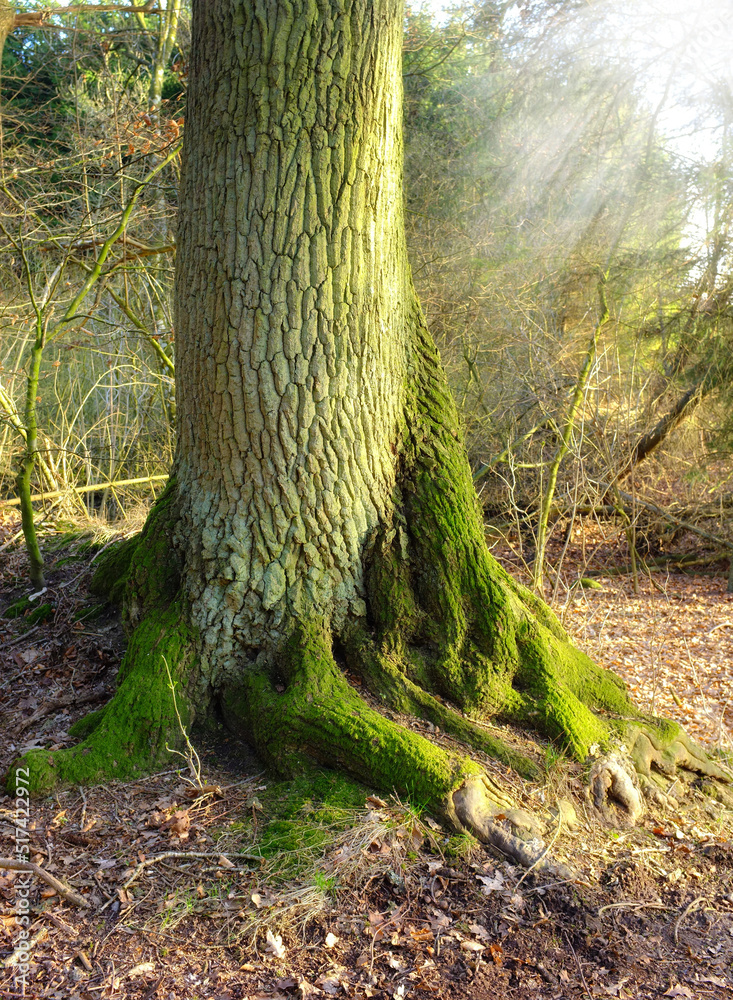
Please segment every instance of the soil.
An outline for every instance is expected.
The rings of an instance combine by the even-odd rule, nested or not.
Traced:
[[[574,800],[577,824],[560,823],[555,832],[552,855],[572,871],[572,878],[523,871],[465,837],[450,837],[434,820],[395,800],[384,801],[366,791],[357,805],[323,811],[316,801],[304,801],[286,823],[278,819],[276,800],[280,787],[241,743],[220,732],[194,738],[201,760],[201,780],[196,787],[184,762],[172,757],[170,771],[133,782],[64,791],[30,803],[29,858],[81,894],[88,906],[76,907],[38,877],[31,880],[29,926],[31,957],[25,987],[13,961],[20,933],[15,910],[24,874],[0,868],[0,996],[66,1000],[126,997],[147,1000],[314,997],[552,998],[728,998],[733,986],[733,849],[730,842],[731,814],[693,788],[674,814],[651,810],[633,831],[604,828],[583,797],[583,769],[546,744],[517,732],[511,737],[544,765],[544,781],[530,785],[504,773],[519,804],[536,812],[551,810],[561,797]],[[0,768],[4,772],[28,746],[65,747],[71,723],[109,698],[126,641],[115,612],[98,605],[86,592],[92,554],[82,539],[65,543],[53,554],[47,592],[17,618],[0,618]],[[572,629],[582,638],[617,605],[628,584],[616,579],[573,605]],[[0,571],[0,614],[26,592],[22,551],[10,547]],[[16,799],[0,799],[0,854],[13,858],[17,836]],[[659,622],[641,607],[633,618],[633,640],[641,648]],[[710,614],[729,621],[733,606],[722,593],[710,596]],[[691,578],[668,576],[667,593],[688,587]],[[0,546],[18,530],[10,519],[0,527]],[[35,607],[50,606],[45,620],[31,619]]]

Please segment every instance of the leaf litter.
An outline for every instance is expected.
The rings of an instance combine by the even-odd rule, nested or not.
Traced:
[[[598,662],[619,674],[626,682],[635,700],[645,711],[679,721],[695,740],[727,750],[733,750],[733,595],[726,594],[726,580],[721,577],[692,577],[679,574],[661,580],[661,592],[646,579],[640,580],[640,593],[635,596],[627,583],[604,579],[604,592],[582,590],[566,608],[564,623],[575,640]]]

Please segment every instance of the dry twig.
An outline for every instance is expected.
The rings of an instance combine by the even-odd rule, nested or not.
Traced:
[[[169,851],[146,859],[138,864],[128,879],[120,889],[125,890],[138,878],[145,868],[162,861],[170,859],[205,858],[228,858],[229,856],[262,863],[263,859],[261,855],[243,852],[193,852]],[[102,911],[114,899],[110,899],[101,909]]]
[[[64,883],[32,862],[18,860],[11,858],[0,858],[0,869],[27,872],[38,876],[58,892],[60,896],[77,906],[86,908],[90,906],[89,901],[75,892]]]
[[[623,909],[625,908],[634,910],[639,909],[646,908],[663,909],[668,910],[671,908],[664,904],[655,902],[639,901],[628,900],[609,904],[601,907],[597,912],[599,917],[603,912],[614,909]]]
[[[691,901],[675,922],[674,931],[674,936],[675,944],[679,944],[679,929],[682,922],[689,913],[701,903],[707,901],[706,897],[702,896]]]

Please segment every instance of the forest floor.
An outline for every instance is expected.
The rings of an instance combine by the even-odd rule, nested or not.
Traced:
[[[245,747],[222,732],[195,737],[202,764],[202,787],[195,787],[175,757],[168,772],[140,780],[65,791],[30,804],[30,859],[83,895],[88,906],[76,907],[38,878],[30,891],[31,961],[24,988],[16,963],[18,890],[26,876],[0,868],[0,996],[63,1000],[125,997],[148,1000],[406,997],[469,998],[724,998],[733,989],[733,858],[731,813],[694,791],[675,813],[649,812],[639,827],[622,832],[606,829],[585,806],[582,769],[545,742],[497,726],[542,765],[544,779],[523,784],[492,761],[484,762],[526,809],[549,810],[562,797],[573,799],[579,823],[558,830],[552,853],[574,873],[571,879],[524,872],[468,838],[447,835],[430,817],[330,776],[288,785],[264,775]],[[626,576],[599,577],[602,589],[567,588],[556,609],[574,638],[598,661],[623,675],[641,706],[678,720],[706,746],[730,751],[733,714],[733,604],[722,571],[712,576],[672,575],[643,579],[635,595]],[[92,552],[86,542],[49,528],[44,541],[51,561],[48,592],[15,618],[0,617],[0,771],[30,746],[65,747],[71,722],[109,698],[125,643],[118,617],[86,595]],[[25,592],[23,552],[12,545],[1,553],[0,616]],[[0,798],[0,855],[12,857],[16,848],[16,800]],[[569,576],[589,538],[573,540],[563,563]],[[0,547],[18,531],[15,519],[0,522]],[[497,554],[511,567],[515,557],[507,547]]]

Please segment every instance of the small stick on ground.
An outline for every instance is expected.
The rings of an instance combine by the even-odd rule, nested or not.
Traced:
[[[674,931],[674,938],[675,944],[679,944],[679,929],[682,922],[688,914],[702,902],[707,902],[707,898],[703,896],[695,898],[692,902],[691,901],[675,922]]]
[[[120,890],[124,891],[130,887],[143,871],[147,867],[165,860],[172,859],[236,857],[261,864],[263,860],[261,855],[242,852],[191,852],[169,851],[146,859],[138,864]],[[117,898],[113,896],[100,908],[100,913]]]
[[[608,910],[623,908],[634,910],[644,908],[649,908],[669,910],[670,907],[661,903],[629,900],[605,905],[598,910],[598,916]]]
[[[567,933],[563,932],[566,941],[572,953],[574,959],[584,987],[589,1000],[593,1000],[593,998],[576,952]]]
[[[75,892],[64,883],[32,862],[18,860],[10,858],[0,858],[0,869],[19,871],[35,874],[56,890],[61,897],[79,907],[87,908],[91,905],[88,900]]]
[[[13,953],[3,960],[3,965],[7,968],[24,963],[27,959],[26,956],[35,949],[36,946],[44,941],[48,938],[48,932],[47,928],[43,927],[31,938],[27,945],[23,944],[17,946]]]

